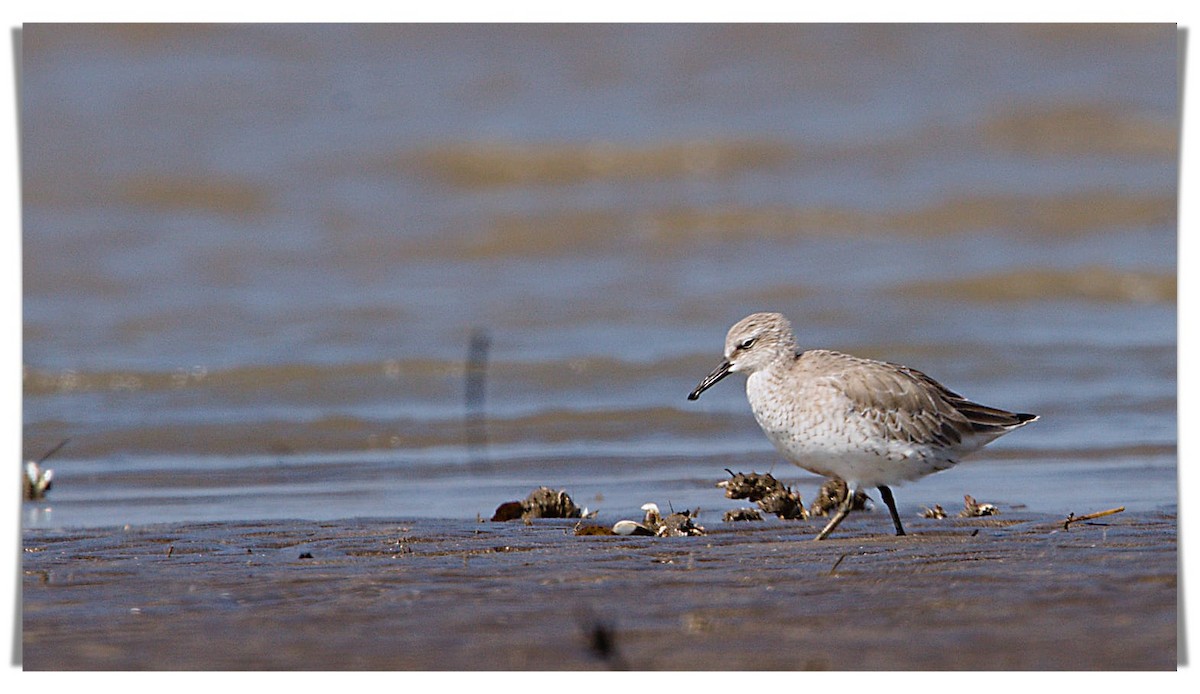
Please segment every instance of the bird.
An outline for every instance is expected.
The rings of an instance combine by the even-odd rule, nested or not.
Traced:
[[[1039,415],[1012,412],[972,402],[916,369],[893,363],[862,358],[827,349],[799,350],[791,323],[781,313],[761,312],[749,315],[731,326],[726,336],[723,362],[703,378],[687,398],[692,401],[731,373],[746,373],[746,395],[757,423],[781,455],[799,467],[822,476],[844,480],[848,486],[848,495],[815,540],[825,540],[848,514],[856,491],[876,486],[891,515],[897,536],[905,535],[890,485],[914,480],[945,469],[1004,434],[1037,420]]]

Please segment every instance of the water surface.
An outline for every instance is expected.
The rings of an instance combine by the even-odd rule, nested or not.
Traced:
[[[794,321],[801,344],[905,363],[986,404],[1043,415],[956,468],[896,491],[903,512],[960,504],[962,494],[1050,513],[1176,504],[1176,295],[1177,106],[1175,26],[136,26],[27,25],[23,32],[24,459],[34,459],[66,437],[48,504],[25,504],[28,526],[113,525],[162,521],[383,516],[473,518],[542,484],[568,488],[580,504],[627,516],[645,501],[718,511],[731,506],[713,487],[727,469],[773,471],[811,497],[820,480],[780,462],[758,430],[734,378],[690,404],[684,396],[718,362],[727,326],[753,310],[780,310]],[[468,341],[481,330],[490,339],[483,405],[465,403]]]

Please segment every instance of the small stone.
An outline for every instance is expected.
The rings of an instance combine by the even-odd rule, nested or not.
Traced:
[[[497,522],[502,522],[520,518],[524,510],[522,502],[516,501],[510,501],[502,504],[497,508],[490,521]]]

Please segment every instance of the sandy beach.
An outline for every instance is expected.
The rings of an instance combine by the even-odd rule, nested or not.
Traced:
[[[781,670],[1173,670],[1176,666],[1177,518],[1165,513],[1122,513],[1064,529],[1062,518],[1014,512],[986,518],[913,519],[908,537],[885,536],[886,513],[852,514],[832,540],[812,542],[819,521],[728,523],[702,517],[708,536],[675,538],[575,536],[575,521],[508,522],[371,520],[180,524],[109,529],[25,531],[23,542],[23,665],[26,670],[119,669],[353,669],[504,670],[510,669]]]

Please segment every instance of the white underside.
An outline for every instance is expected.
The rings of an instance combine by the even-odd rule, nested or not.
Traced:
[[[747,396],[757,421],[782,456],[795,465],[819,475],[844,479],[854,488],[896,484],[916,479],[950,467],[960,458],[984,445],[990,438],[963,441],[961,445],[948,449],[939,445],[919,444],[892,439],[880,433],[876,426],[856,412],[852,404],[830,389],[817,387],[789,392],[788,402],[779,402],[778,388],[772,388],[762,372],[749,375],[747,382]]]

